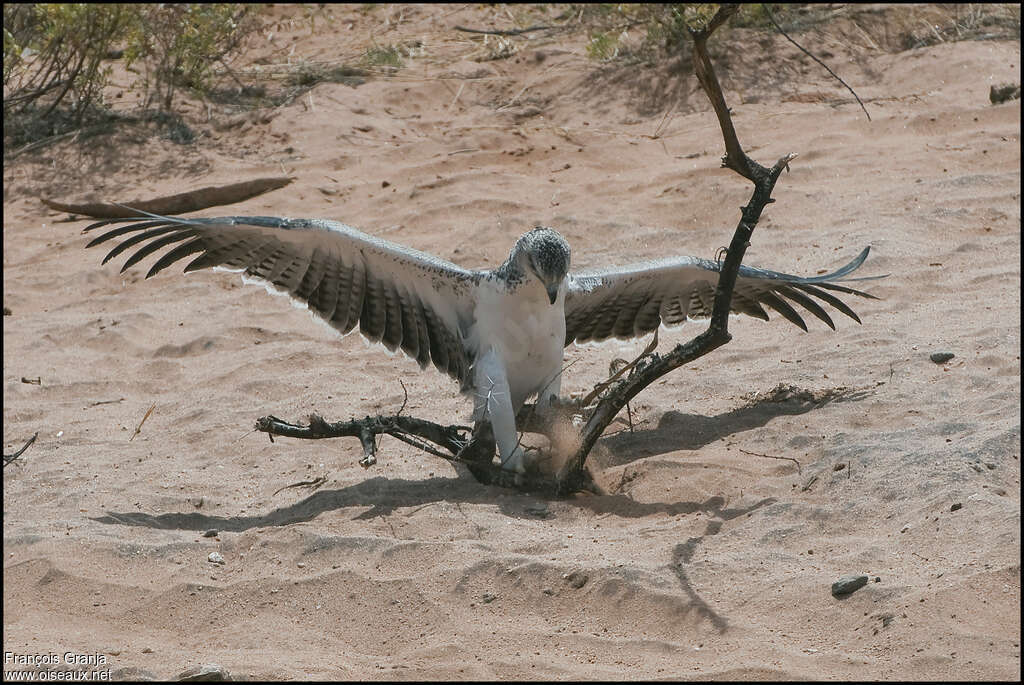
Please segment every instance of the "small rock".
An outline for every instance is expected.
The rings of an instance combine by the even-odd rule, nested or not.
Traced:
[[[231,681],[232,679],[228,670],[217,664],[205,664],[190,668],[178,675],[175,680],[189,682],[200,682]]]
[[[861,574],[850,574],[842,577],[831,585],[831,591],[833,596],[841,596],[850,594],[864,586],[868,583],[868,576]]]
[[[589,578],[586,574],[574,571],[574,572],[564,575],[563,577],[574,589],[580,589],[588,582]]]
[[[482,596],[482,601],[486,604],[490,603],[497,599],[497,595],[490,593],[484,593]]]
[[[1017,99],[1021,97],[1021,86],[1018,84],[1008,83],[997,86],[993,84],[990,88],[990,102],[993,104],[1000,104],[1013,99]]]
[[[542,593],[546,595],[551,596],[555,594],[554,590],[551,588],[543,588]]]
[[[876,583],[880,583],[881,582],[881,578],[877,576],[874,578],[874,582]]]
[[[215,529],[205,531],[202,535],[204,537],[210,538],[218,536],[219,535],[219,531]]]
[[[930,360],[937,364],[942,364],[954,358],[956,354],[949,352],[935,352],[930,355]]]
[[[148,647],[144,647],[141,651],[142,653],[147,654],[153,653],[153,649],[152,648],[147,646]]]
[[[208,562],[216,564],[223,565],[226,563],[224,557],[218,552],[211,552],[208,557]]]
[[[950,511],[953,512],[957,511],[963,507],[962,503],[958,502],[957,503],[953,503],[950,508]]]
[[[298,568],[305,568],[306,564],[303,562],[298,562],[297,565]]]

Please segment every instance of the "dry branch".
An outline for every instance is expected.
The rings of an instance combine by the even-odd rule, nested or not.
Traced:
[[[43,198],[39,199],[51,209],[98,218],[129,218],[139,216],[137,210],[165,215],[174,215],[183,214],[215,206],[233,204],[288,185],[294,179],[287,177],[275,177],[251,180],[222,186],[212,186],[174,195],[146,200],[137,200],[120,203],[104,203],[66,204]]]
[[[849,90],[860,105],[868,120],[872,120],[864,104],[854,90],[848,84],[823,62],[814,55],[804,48],[786,33],[776,20],[767,3],[763,5],[767,16],[776,29],[791,43],[809,57],[820,65],[845,87]]]
[[[255,424],[256,430],[270,435],[307,439],[325,439],[339,437],[355,437],[360,439],[364,449],[364,457],[359,463],[366,468],[375,462],[376,445],[375,440],[378,435],[389,435],[446,460],[465,465],[479,482],[503,487],[554,493],[559,491],[558,485],[547,478],[510,472],[493,463],[494,443],[489,426],[471,435],[472,429],[466,426],[456,425],[444,426],[427,420],[404,416],[378,416],[331,423],[314,414],[309,416],[309,425],[305,426],[286,422],[273,416],[260,417]],[[521,415],[532,413],[532,405],[523,408]],[[589,479],[582,478],[580,487],[589,484]],[[527,428],[542,428],[538,425]]]
[[[562,28],[558,26],[546,25],[535,25],[530,27],[522,29],[503,30],[491,29],[477,29],[460,26],[455,26],[454,30],[470,33],[490,35],[509,36],[520,35],[534,31],[549,30]]]

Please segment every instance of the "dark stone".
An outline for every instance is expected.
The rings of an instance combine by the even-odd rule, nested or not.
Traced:
[[[993,84],[990,88],[990,102],[993,104],[1000,104],[1013,99],[1017,99],[1021,97],[1021,86],[1018,84],[1008,83],[997,86]]]
[[[831,591],[834,596],[841,596],[850,594],[859,589],[867,584],[869,579],[867,575],[859,574],[850,574],[842,577],[832,584]]]
[[[946,362],[954,358],[956,354],[949,352],[935,352],[930,355],[930,360],[937,364],[941,364]]]

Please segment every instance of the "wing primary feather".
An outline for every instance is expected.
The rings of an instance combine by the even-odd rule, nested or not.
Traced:
[[[100,263],[105,264],[128,249],[136,245],[152,238],[172,232],[183,230],[177,226],[167,226],[160,228],[156,228],[131,236],[111,249]]]
[[[150,269],[146,275],[147,279],[153,276],[172,264],[187,256],[204,250],[203,242],[202,238],[197,238],[176,247],[162,256]]]
[[[115,223],[121,223],[126,221],[130,222],[127,227],[129,231],[134,230],[133,228],[142,217],[135,218],[109,218],[93,223],[83,229],[83,233],[90,232],[98,228]],[[167,220],[163,217],[156,217],[163,221]]]
[[[858,323],[862,323],[858,315],[846,304],[841,300],[833,295],[817,287],[805,284],[800,284],[794,286],[811,294],[826,302]]]
[[[193,231],[186,229],[172,233],[162,238],[156,239],[142,247],[130,257],[121,268],[120,273],[124,273],[125,271],[150,254],[168,245],[193,237]]]
[[[760,295],[761,303],[771,307],[785,318],[802,329],[806,332],[808,330],[806,324],[797,312],[783,299],[779,295],[772,291],[767,291]]]
[[[141,231],[159,226],[168,226],[167,222],[159,221],[151,221],[153,222],[134,223],[111,230],[92,239],[86,246],[87,249],[123,234]],[[172,227],[177,229],[177,226]]]
[[[870,299],[880,299],[875,296],[868,293],[845,286],[834,283],[826,283],[825,282],[812,284],[816,287],[851,294]],[[803,283],[799,283],[799,285],[810,285]],[[847,281],[853,280],[855,279],[847,279]]]
[[[833,330],[835,330],[835,326],[833,321],[826,311],[816,302],[810,297],[794,287],[788,287],[790,288],[780,289],[780,294],[798,303],[815,316],[821,320]]]

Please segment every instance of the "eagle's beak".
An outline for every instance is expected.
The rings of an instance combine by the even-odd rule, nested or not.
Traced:
[[[555,304],[558,294],[560,284],[555,284],[546,286],[546,290],[548,294],[551,306]]]

